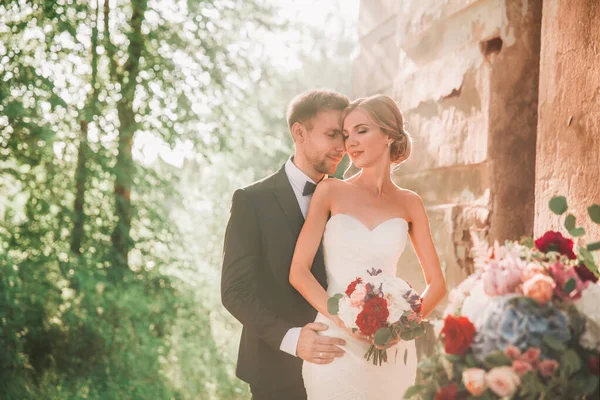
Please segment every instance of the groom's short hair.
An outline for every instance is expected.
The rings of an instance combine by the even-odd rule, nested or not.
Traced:
[[[330,110],[338,110],[343,111],[349,104],[349,99],[344,95],[335,91],[326,89],[314,89],[300,94],[293,99],[288,106],[287,115],[288,126],[290,130],[296,122],[307,123],[307,129],[312,129],[309,121],[321,111]]]

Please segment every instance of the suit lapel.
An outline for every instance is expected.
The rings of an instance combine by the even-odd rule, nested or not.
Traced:
[[[293,242],[294,246],[304,223],[304,219],[297,199],[285,171],[285,166],[278,171],[274,177],[274,193],[278,203],[286,218],[288,226],[290,227],[293,235]],[[323,287],[326,287],[326,280],[324,262],[321,243],[315,255],[312,272]],[[290,249],[293,255],[294,248]]]
[[[285,172],[285,165],[278,172],[275,176],[274,194],[287,220],[288,224],[296,238],[299,234],[304,222],[304,218],[290,182]]]

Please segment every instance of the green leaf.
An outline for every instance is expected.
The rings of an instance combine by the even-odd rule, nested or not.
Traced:
[[[449,361],[453,363],[457,363],[461,361],[462,360],[462,356],[450,354],[445,354],[445,358]]]
[[[568,295],[569,294],[576,288],[576,282],[574,278],[570,278],[564,285],[562,289],[564,293]]]
[[[532,249],[535,247],[535,243],[533,238],[529,236],[527,237],[523,237],[520,242],[521,244],[522,245],[530,249]]]
[[[512,360],[506,355],[501,351],[497,350],[489,354],[484,360],[485,365],[490,368],[502,366],[508,366],[512,365]]]
[[[551,199],[549,203],[549,208],[550,206],[551,211],[558,215],[562,215],[563,213],[567,211],[568,207],[566,199],[564,196],[556,196]]]
[[[596,204],[591,205],[593,206],[588,207],[588,213],[593,222],[597,224],[600,224],[600,205]]]
[[[599,383],[599,379],[596,376],[588,374],[582,375],[580,374],[573,377],[574,385],[575,389],[581,394],[592,393],[596,391]]]
[[[564,226],[567,230],[568,231],[574,230],[575,228],[576,219],[574,215],[573,214],[569,214],[565,219],[564,224]]]
[[[423,385],[415,385],[410,387],[405,391],[403,399],[409,399],[422,391],[427,387]]]
[[[378,329],[374,336],[374,343],[379,346],[383,346],[387,344],[391,337],[392,333],[390,329],[388,328],[381,328],[379,329]]]
[[[590,243],[587,245],[587,250],[589,251],[593,251],[600,250],[600,241],[596,242]]]
[[[472,354],[467,354],[466,359],[466,363],[467,367],[472,368],[474,368],[478,366],[477,360],[475,358]]]
[[[496,398],[495,394],[490,390],[485,390],[481,395],[476,397],[474,396],[473,395],[473,399],[482,400],[495,400]]]
[[[337,315],[339,311],[339,301],[343,296],[342,294],[338,293],[328,299],[327,305],[328,311],[331,315]]]
[[[425,329],[423,325],[419,325],[413,329],[409,329],[404,331],[400,334],[401,339],[405,341],[413,340],[417,337],[421,336],[425,333]]]
[[[579,255],[580,257],[583,261],[584,265],[597,276],[599,276],[598,266],[597,268],[593,254],[586,248],[580,246],[579,251]]]
[[[585,229],[581,227],[577,228],[576,228],[569,231],[569,234],[574,237],[579,237],[584,235],[585,233]]]
[[[576,372],[581,369],[581,360],[577,353],[574,350],[570,349],[563,353],[560,360],[560,368],[561,372],[565,377],[569,377]]]
[[[521,386],[520,393],[523,397],[528,398],[538,399],[541,392],[544,392],[545,386],[540,380],[539,375],[534,371],[530,371],[524,375],[521,379]]]
[[[552,349],[558,351],[564,351],[565,347],[564,343],[563,343],[552,336],[548,334],[544,334],[542,339],[545,344]]]

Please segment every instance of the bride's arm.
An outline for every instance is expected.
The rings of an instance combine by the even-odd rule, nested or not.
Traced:
[[[329,298],[327,293],[312,274],[311,269],[315,255],[319,247],[323,235],[330,210],[331,186],[336,182],[329,182],[329,180],[325,180],[318,185],[312,197],[306,220],[300,233],[297,241],[290,269],[289,281],[304,298],[318,311],[330,319],[335,320],[327,311],[327,302]]]
[[[410,238],[422,268],[427,286],[421,295],[423,302],[422,312],[425,318],[431,313],[446,294],[446,283],[441,268],[440,263],[431,235],[428,218],[421,198],[416,193],[410,193],[410,207],[409,205],[411,223]]]

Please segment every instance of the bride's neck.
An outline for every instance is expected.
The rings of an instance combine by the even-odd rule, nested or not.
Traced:
[[[356,183],[361,184],[378,197],[382,195],[384,191],[390,188],[394,185],[391,178],[391,168],[389,163],[382,164],[362,169]]]

